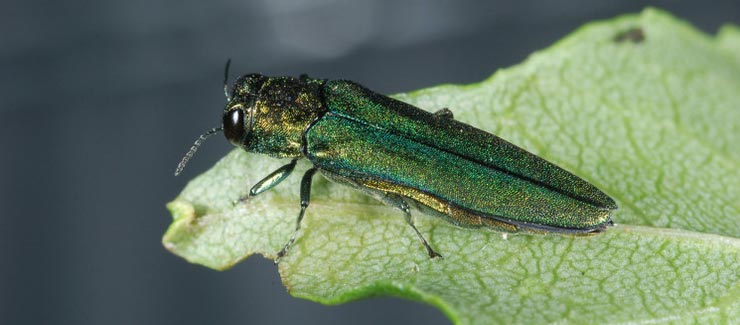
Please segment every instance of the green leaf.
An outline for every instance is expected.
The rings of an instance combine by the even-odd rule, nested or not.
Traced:
[[[737,27],[726,27],[713,39],[663,12],[649,8],[642,13],[586,25],[548,49],[534,54],[521,65],[499,71],[487,81],[467,86],[440,86],[396,97],[432,111],[449,106],[456,118],[498,135],[585,178],[616,199],[620,207],[612,216],[617,225],[603,234],[587,237],[511,234],[458,228],[441,219],[416,213],[418,228],[445,258],[431,261],[400,212],[359,193],[316,176],[310,205],[296,242],[278,268],[291,295],[331,305],[383,293],[431,303],[441,309],[457,324],[578,322],[701,323],[730,323],[740,321],[740,288],[737,271],[740,267],[740,169],[740,33]],[[162,240],[168,249],[192,262],[222,270],[255,253],[272,258],[291,235],[299,208],[299,176],[293,175],[282,184],[244,204],[231,205],[253,183],[286,162],[235,150],[204,174],[192,180],[176,200],[167,205],[175,219]],[[307,169],[310,163],[303,161],[295,175]]]

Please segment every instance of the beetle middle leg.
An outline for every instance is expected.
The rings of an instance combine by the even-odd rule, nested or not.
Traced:
[[[399,195],[392,193],[386,193],[382,200],[386,203],[398,208],[403,212],[406,221],[414,230],[424,246],[425,247],[430,258],[442,258],[442,255],[433,250],[424,237],[416,227],[413,220],[409,206],[405,199]]]
[[[296,222],[296,228],[288,242],[284,246],[278,253],[274,261],[275,264],[278,264],[280,259],[286,254],[289,248],[294,242],[296,238],[297,234],[300,229],[302,220],[304,216],[306,210],[309,205],[310,201],[310,194],[311,188],[312,178],[318,169],[314,167],[305,172],[301,181],[300,190],[300,204],[301,208]]]

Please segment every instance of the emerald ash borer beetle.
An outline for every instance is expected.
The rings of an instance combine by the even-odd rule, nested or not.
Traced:
[[[277,256],[276,262],[283,256],[294,241],[309,203],[312,178],[318,171],[328,179],[360,190],[402,211],[406,221],[415,231],[430,257],[440,257],[415,226],[410,208],[415,207],[442,217],[456,225],[466,227],[484,227],[507,232],[527,231],[584,234],[602,231],[612,224],[609,213],[617,208],[615,201],[591,184],[559,167],[496,136],[455,120],[450,110],[442,109],[432,113],[372,91],[352,81],[316,79],[303,75],[299,77],[269,77],[258,74],[250,74],[240,77],[228,92],[228,62],[224,74],[224,91],[228,102],[223,113],[222,125],[201,135],[180,163],[175,174],[179,174],[202,142],[210,135],[222,131],[232,144],[244,150],[292,160],[256,183],[242,201],[273,188],[291,174],[298,159],[307,158],[314,166],[304,173],[300,187],[300,208],[294,233]]]

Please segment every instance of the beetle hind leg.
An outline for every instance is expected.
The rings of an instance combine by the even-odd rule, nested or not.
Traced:
[[[415,232],[427,251],[430,258],[442,258],[442,255],[433,250],[424,237],[416,227],[414,223],[413,218],[411,214],[410,208],[408,204],[404,198],[396,194],[390,193],[386,193],[384,199],[383,197],[383,202],[398,208],[404,213],[404,217],[406,221],[412,228]]]

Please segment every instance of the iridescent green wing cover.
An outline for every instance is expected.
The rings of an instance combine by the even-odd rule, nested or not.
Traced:
[[[609,221],[609,211],[617,206],[611,199],[592,185],[548,162],[488,133],[450,119],[436,116],[412,106],[372,92],[356,84],[346,81],[331,81],[326,85],[324,97],[330,112],[311,127],[306,136],[308,158],[321,170],[351,179],[380,181],[422,191],[477,214],[505,220],[512,220],[525,227],[579,232],[603,228]]]
[[[326,82],[324,97],[329,110],[348,119],[356,120],[404,137],[410,140],[428,145],[460,156],[483,165],[527,179],[534,183],[547,187],[596,206],[608,209],[616,209],[617,205],[610,197],[591,184],[553,164],[514,145],[494,135],[454,120],[437,118],[432,114],[408,104],[371,91],[351,81],[338,80]]]

